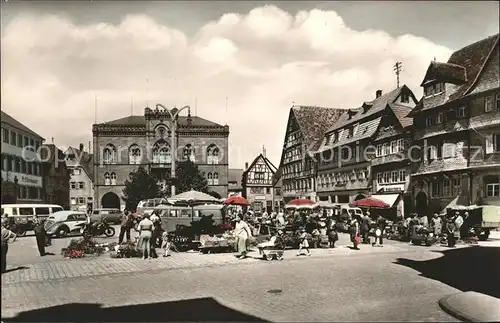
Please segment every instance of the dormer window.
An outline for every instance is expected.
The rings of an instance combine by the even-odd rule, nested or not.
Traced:
[[[404,103],[409,103],[409,94],[407,93],[401,93],[401,102]]]
[[[325,138],[324,146],[325,145],[329,145],[331,138],[331,134],[327,134]]]
[[[363,106],[363,113],[367,113],[372,106],[372,104],[364,103]]]
[[[432,126],[433,124],[433,120],[431,116],[428,116],[426,119],[426,126]]]
[[[436,117],[436,124],[440,124],[443,123],[444,119],[443,113],[441,112],[439,112]]]
[[[347,137],[348,139],[353,137],[354,135],[354,127],[352,127],[348,129],[348,135]]]
[[[427,84],[426,84],[424,88],[425,96],[430,96],[436,94],[438,94],[444,91],[444,83],[440,82],[435,82]]]
[[[466,108],[464,105],[463,107],[459,107],[457,110],[457,116],[458,118],[462,118],[466,116]]]

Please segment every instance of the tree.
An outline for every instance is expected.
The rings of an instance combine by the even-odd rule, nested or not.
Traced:
[[[200,173],[196,164],[189,160],[178,162],[176,169],[176,177],[174,183],[176,190],[176,194],[182,193],[187,191],[194,190],[206,193],[210,192],[207,181],[204,176]],[[172,185],[172,183],[169,184]]]
[[[157,183],[156,179],[149,174],[142,166],[140,166],[136,171],[131,173],[129,178],[125,182],[125,187],[123,190],[123,197],[122,197],[125,202],[127,210],[135,211],[139,202],[142,200],[148,199],[155,198],[160,196],[160,190]]]

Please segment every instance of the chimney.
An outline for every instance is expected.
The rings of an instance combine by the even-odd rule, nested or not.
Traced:
[[[382,90],[377,90],[376,93],[376,98],[378,98],[382,96]]]
[[[80,143],[79,148],[80,151],[83,152],[84,147],[83,143]]]
[[[249,164],[247,161],[245,164],[245,170],[247,170],[249,166]]]

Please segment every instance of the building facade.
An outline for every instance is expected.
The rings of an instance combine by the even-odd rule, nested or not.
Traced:
[[[282,183],[282,169],[278,169],[276,173],[274,174],[273,179],[273,211],[275,212],[279,212],[283,210],[285,205],[283,197],[282,188],[283,184]]]
[[[93,125],[94,185],[94,207],[124,208],[124,204],[121,198],[125,182],[129,177],[130,173],[134,171],[141,165],[161,184],[165,184],[171,173],[172,157],[172,136],[174,136],[176,149],[174,154],[177,161],[189,159],[195,163],[200,171],[207,179],[210,189],[223,197],[228,195],[228,144],[229,128],[196,116],[178,116],[175,134],[171,130],[174,125],[170,115],[166,110],[145,108],[144,116],[131,116],[108,122]],[[178,110],[174,109],[174,115]]]
[[[273,198],[274,194],[273,189],[273,175],[276,173],[277,169],[266,157],[265,152],[258,155],[250,165],[246,164],[245,170],[242,177],[243,196],[247,199],[250,204],[250,208],[255,212],[272,212],[274,208],[273,204],[274,199]]]
[[[70,175],[65,162],[65,154],[53,144],[43,144],[39,154],[42,158],[43,178],[43,200],[48,204],[56,204],[61,206],[65,209],[68,210],[70,206],[70,189],[69,185]]]
[[[228,172],[228,196],[243,196],[242,178],[244,171],[244,169],[229,169]]]
[[[93,207],[94,189],[92,180],[93,178],[93,155],[89,153],[90,151],[90,146],[88,152],[84,150],[84,145],[80,144],[79,149],[70,146],[65,153],[66,157],[65,162],[70,175],[69,183],[70,187],[70,206],[72,210],[76,210],[85,211]]]
[[[373,184],[372,197],[376,198],[385,202],[395,209],[394,215],[401,217],[409,216],[412,209],[412,198],[410,182],[411,176],[411,165],[408,153],[412,143],[412,119],[407,116],[412,109],[412,107],[389,103],[386,108],[385,112],[382,116],[379,127],[373,138],[373,146],[376,147],[375,157],[371,161],[371,167]],[[416,101],[412,99],[411,100],[415,107]]]
[[[385,115],[392,110],[391,105],[397,107],[410,107],[415,106],[416,100],[412,92],[407,86],[404,85],[385,94],[380,90],[376,91],[375,97],[372,101],[364,102],[360,108],[350,109],[329,129],[325,132],[324,137],[320,140],[319,147],[315,155],[317,162],[317,169],[316,189],[320,199],[334,203],[347,203],[368,197],[372,192],[372,182],[371,159],[375,157],[376,148],[372,143]]]
[[[415,169],[412,175],[413,191],[416,207],[420,213],[428,213],[439,212],[451,203],[466,204],[489,204],[500,205],[500,92],[499,69],[499,36],[498,34],[465,47],[453,53],[447,63],[431,62],[421,85],[424,90],[424,97],[410,115],[414,120],[414,144],[422,147],[419,160],[414,165]]]
[[[308,199],[316,201],[315,179],[316,165],[312,152],[316,150],[318,141],[323,137],[324,132],[336,122],[344,110],[321,107],[309,106],[293,106],[290,110],[285,135],[280,164],[283,200],[287,203],[294,199]]]
[[[42,164],[37,153],[44,139],[39,135],[3,111],[1,111],[1,156],[2,166],[1,170],[2,192],[2,204],[13,203],[42,203],[44,198],[43,189]]]

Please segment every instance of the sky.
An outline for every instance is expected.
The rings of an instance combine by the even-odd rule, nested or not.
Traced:
[[[396,61],[402,61],[401,83],[409,86],[419,99],[423,93],[419,85],[431,60],[446,61],[453,51],[499,32],[499,9],[496,1],[445,1],[429,2],[379,1],[375,2],[355,1],[305,2],[207,1],[203,2],[145,1],[112,2],[94,1],[52,2],[3,0],[1,4],[1,109],[43,136],[49,144],[53,140],[61,148],[88,143],[92,138],[92,123],[114,120],[132,114],[141,115],[147,105],[154,107],[158,102],[168,107],[191,105],[193,114],[230,127],[229,163],[231,168],[243,168],[245,162],[250,162],[265,148],[269,159],[278,166],[290,107],[294,104],[344,108],[354,108],[374,98],[376,90],[390,91],[397,86],[393,66]]]

